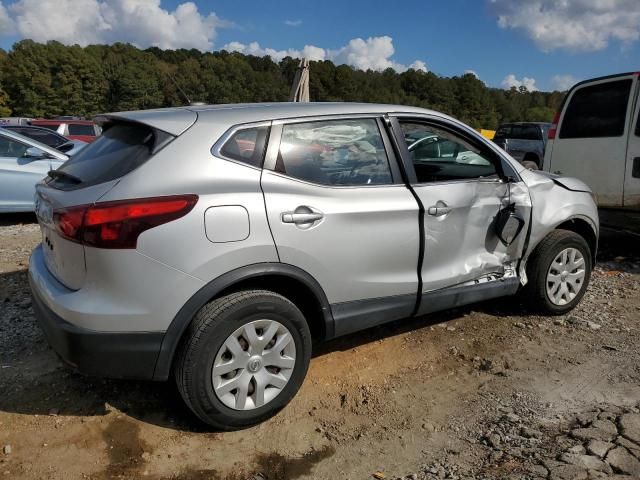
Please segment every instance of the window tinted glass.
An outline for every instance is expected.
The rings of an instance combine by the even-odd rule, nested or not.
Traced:
[[[473,179],[497,175],[496,167],[490,160],[488,155],[483,154],[478,147],[459,137],[449,132],[430,125],[406,122],[401,122],[407,146],[412,158],[416,173],[418,183],[466,179]]]
[[[144,163],[161,147],[165,145],[175,137],[145,125],[133,123],[116,123],[105,129],[104,133],[93,142],[89,144],[60,167],[61,170],[80,179],[83,186],[96,184],[122,177]],[[63,185],[64,176],[54,182]]]
[[[392,184],[392,177],[383,141],[375,119],[359,119],[357,120],[338,120],[301,123],[284,125],[278,157],[275,170],[293,177],[318,184],[346,186]]]
[[[25,144],[3,137],[0,137],[0,157],[4,157],[15,158],[22,157],[26,151],[29,147]]]
[[[57,131],[59,124],[45,124],[43,125],[37,125],[38,127],[45,128],[50,130]]]
[[[610,137],[621,136],[624,132],[628,100],[632,81],[628,79],[584,87],[577,90],[573,95],[563,117],[560,133],[560,138],[577,138]]]
[[[219,153],[228,158],[243,162],[256,167],[261,167],[263,162],[266,142],[269,129],[268,127],[256,127],[239,130],[225,143]]]
[[[68,129],[69,135],[78,135],[95,136],[95,131],[93,125],[72,124],[68,124]]]
[[[69,141],[64,137],[56,134],[47,130],[43,130],[35,128],[13,128],[12,130],[20,134],[55,148],[63,144]]]

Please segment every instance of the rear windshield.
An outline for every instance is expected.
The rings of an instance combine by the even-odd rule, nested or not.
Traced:
[[[495,137],[511,139],[536,140],[541,139],[539,130],[537,126],[525,125],[510,125],[501,127],[497,131]]]
[[[171,141],[174,137],[169,134],[143,124],[122,122],[105,126],[104,133],[93,142],[86,146],[58,169],[66,175],[57,175],[51,182],[58,188],[69,187],[84,187],[105,182],[119,178],[129,173],[144,163],[157,151]]]
[[[95,131],[93,125],[73,124],[69,124],[68,127],[69,135],[76,135],[95,136]]]

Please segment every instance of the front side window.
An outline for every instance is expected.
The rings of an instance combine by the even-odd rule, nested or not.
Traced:
[[[563,139],[582,138],[615,137],[622,136],[625,128],[627,108],[632,80],[626,79],[583,87],[575,91],[570,101],[563,118],[559,137]]]
[[[245,163],[255,167],[262,167],[269,127],[264,126],[260,127],[254,127],[241,129],[237,131],[228,139],[220,150],[220,154],[227,158]]]
[[[404,134],[406,143],[415,169],[418,183],[484,178],[497,175],[497,170],[489,155],[482,152],[480,148],[464,139],[446,130],[427,124],[408,122],[400,122]]]
[[[26,145],[17,141],[3,137],[0,137],[0,157],[17,158],[24,156],[25,152],[29,147]]]
[[[357,186],[391,184],[392,178],[389,163],[381,134],[375,119],[347,119],[288,124],[284,124],[275,170],[279,172],[298,179],[318,184],[336,186]]]

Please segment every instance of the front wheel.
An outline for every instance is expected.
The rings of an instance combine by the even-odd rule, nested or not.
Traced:
[[[306,376],[311,354],[311,336],[306,320],[298,308],[285,297],[269,291],[254,290],[233,293],[210,302],[199,311],[186,333],[178,354],[175,367],[176,384],[185,402],[201,420],[220,430],[233,430],[253,425],[272,417],[294,397]]]
[[[591,251],[584,238],[574,232],[565,230],[555,230],[542,240],[533,253],[528,261],[527,272],[529,283],[523,292],[529,302],[535,309],[544,313],[558,315],[563,314],[573,309],[581,300],[588,286],[592,269]]]

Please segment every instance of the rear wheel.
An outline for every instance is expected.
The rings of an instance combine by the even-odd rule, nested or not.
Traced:
[[[582,298],[588,286],[592,268],[590,249],[584,238],[574,232],[563,230],[555,230],[542,240],[533,253],[528,261],[527,274],[529,282],[523,293],[527,296],[529,303],[537,310],[542,312],[556,315],[565,313],[573,309]]]
[[[526,169],[533,170],[539,170],[538,164],[534,161],[528,160],[526,160],[522,162],[522,164]]]
[[[308,326],[300,310],[286,298],[270,291],[254,290],[234,293],[212,301],[200,310],[186,333],[178,354],[175,367],[176,384],[185,402],[200,419],[217,429],[232,430],[247,427],[263,421],[274,415],[292,399],[303,382],[309,364],[311,352],[311,338]]]

